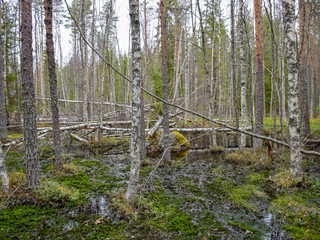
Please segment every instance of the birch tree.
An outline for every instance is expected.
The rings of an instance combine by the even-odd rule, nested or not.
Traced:
[[[5,82],[3,65],[2,46],[2,39],[1,34],[2,30],[1,25],[1,19],[2,15],[1,6],[1,1],[0,3],[0,140],[2,136],[3,137],[6,137],[7,135],[7,126],[6,128],[7,122],[6,114],[5,101]]]
[[[0,177],[2,180],[2,186],[3,192],[8,193],[9,189],[9,181],[8,177],[7,170],[5,163],[3,152],[1,138],[0,139]]]
[[[53,132],[53,141],[54,149],[56,164],[56,168],[58,171],[62,169],[62,163],[63,165],[61,154],[60,126],[59,117],[58,101],[57,82],[56,74],[55,70],[55,61],[54,48],[52,28],[52,0],[45,0],[45,16],[46,38],[46,44],[48,60],[49,79],[50,89],[51,102],[52,118],[53,124],[52,122]]]
[[[84,122],[88,122],[89,117],[88,116],[88,84],[89,86],[88,81],[87,75],[88,77],[87,71],[88,67],[87,66],[88,61],[87,56],[87,48],[85,42],[81,38],[81,61],[82,67],[81,71],[82,79],[83,99],[83,106],[82,104],[83,110],[83,120]],[[86,14],[85,5],[86,1],[82,0],[81,5],[81,14],[80,19],[81,17],[81,30],[84,35],[85,39],[86,37],[86,23],[85,25],[86,18]]]
[[[302,168],[302,159],[300,149],[300,136],[299,113],[298,84],[298,68],[295,47],[295,0],[283,0],[283,9],[285,28],[286,53],[287,59],[288,83],[288,101],[289,121],[290,143],[290,172],[292,177],[298,180],[302,180],[303,175]]]
[[[22,44],[21,55],[21,66],[22,88],[23,105],[24,127],[25,151],[25,156],[27,176],[27,187],[34,189],[40,186],[40,165],[38,160],[37,139],[36,114],[35,103],[35,97],[33,75],[33,66],[32,43],[32,0],[22,0],[21,23],[21,40]]]
[[[263,40],[262,36],[263,32],[262,27],[261,1],[261,0],[254,0],[255,23],[256,34],[256,108],[255,127],[254,131],[256,134],[263,135],[263,127],[264,107],[264,71],[263,48]],[[259,139],[255,138],[254,141],[254,147],[261,147],[263,142]]]
[[[247,105],[246,100],[247,82],[246,68],[245,53],[245,27],[246,27],[245,23],[244,6],[243,0],[239,0],[239,11],[240,13],[239,18],[240,16],[239,22],[240,28],[239,32],[240,50],[240,58],[241,90],[241,108],[242,128],[246,128],[247,114]],[[245,134],[241,134],[240,146],[241,148],[245,147],[246,143],[246,136]]]
[[[139,15],[138,0],[129,0],[129,4],[131,25],[132,52],[132,96],[131,100],[132,104],[132,119],[131,148],[131,166],[129,183],[128,188],[126,194],[126,201],[132,204],[134,201],[137,193],[138,187],[139,176],[141,157],[141,145],[140,147],[141,140],[140,136],[141,132],[140,130],[141,124],[140,125],[141,117],[141,97],[140,99],[141,91],[141,56],[140,33],[140,24]]]

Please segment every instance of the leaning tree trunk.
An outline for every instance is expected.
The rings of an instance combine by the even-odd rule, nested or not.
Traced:
[[[140,125],[141,117],[141,97],[140,99],[141,91],[141,57],[140,34],[140,26],[139,15],[138,0],[129,0],[130,11],[131,27],[132,49],[132,79],[133,77],[132,86],[132,123],[131,148],[131,166],[129,183],[128,188],[126,194],[126,201],[132,204],[135,200],[138,188],[139,175],[141,158],[141,145],[140,147],[141,140],[140,136],[141,132],[140,130],[141,124]]]
[[[33,75],[33,66],[32,43],[32,0],[22,0],[21,25],[21,39],[22,43],[21,56],[21,66],[22,88],[23,105],[24,125],[25,152],[25,156],[27,176],[27,187],[35,189],[40,186],[40,165],[38,160],[37,139],[36,113],[35,104],[35,97]]]
[[[289,114],[290,150],[290,172],[292,177],[298,180],[302,180],[303,175],[302,164],[302,160],[300,150],[300,136],[299,113],[298,84],[298,69],[295,48],[295,0],[284,0],[283,3],[284,16],[285,30],[286,48],[288,77],[288,106]]]
[[[2,147],[1,137],[0,139],[0,177],[2,180],[2,186],[3,192],[8,193],[9,189],[9,181],[7,173],[7,169],[5,164],[3,152]]]
[[[59,117],[58,99],[57,86],[57,81],[55,69],[55,62],[54,49],[52,29],[52,0],[45,0],[45,15],[46,37],[46,43],[48,62],[49,77],[50,89],[51,102],[52,118],[53,124],[52,122],[53,132],[53,141],[54,149],[56,164],[56,168],[58,171],[62,169],[62,163],[63,165],[61,154],[60,126]]]
[[[263,40],[262,36],[263,32],[262,27],[261,0],[254,0],[255,21],[256,35],[256,92],[256,110],[255,127],[254,131],[256,134],[263,135],[263,127],[264,107],[264,71],[263,48]],[[262,142],[260,139],[254,138],[254,147],[258,148],[262,146]]]
[[[239,0],[239,7],[240,17],[239,21],[240,25],[239,37],[240,43],[240,61],[241,81],[241,110],[242,124],[242,128],[246,128],[247,114],[247,105],[246,98],[247,86],[247,82],[246,77],[247,79],[246,71],[245,50],[245,25],[244,4],[243,0]],[[240,145],[241,148],[245,147],[246,143],[246,136],[245,134],[241,134]]]
[[[5,98],[5,81],[3,69],[3,65],[2,48],[2,38],[0,37],[0,140],[2,136],[3,137],[7,137],[7,126],[6,128],[7,121],[6,117]],[[0,35],[1,37],[1,12],[2,14],[1,7],[1,1],[0,4]]]
[[[161,0],[160,4],[161,26],[161,37],[162,59],[162,84],[163,100],[167,102],[168,100],[168,73],[167,52],[167,46],[166,17],[166,5],[165,7],[166,2],[165,0]],[[163,136],[162,140],[163,146],[165,151],[164,156],[165,161],[169,161],[170,159],[169,133],[169,108],[167,104],[163,102]]]

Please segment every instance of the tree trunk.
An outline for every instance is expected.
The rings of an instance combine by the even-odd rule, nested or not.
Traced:
[[[235,28],[234,6],[234,0],[231,0],[231,54],[232,74],[232,83],[233,87],[232,91],[233,99],[233,104],[232,102],[234,114],[236,121],[236,127],[239,128],[239,122],[238,103],[238,96],[237,87],[236,68],[236,57],[235,38]]]
[[[316,118],[318,117],[318,104],[318,90],[317,71],[317,51],[316,26],[316,2],[314,2],[313,11],[313,53],[313,117]]]
[[[301,97],[301,118],[302,128],[303,132],[302,135],[304,138],[309,136],[310,132],[310,117],[308,97],[308,85],[307,76],[306,51],[306,47],[307,39],[306,35],[305,6],[304,0],[299,0],[299,30],[300,46],[299,50],[300,56],[300,78],[301,94],[300,99]]]
[[[2,47],[2,38],[0,37],[0,141],[3,136],[3,138],[7,137],[7,126],[6,128],[7,122],[6,114],[5,99],[5,81],[3,67]],[[1,3],[0,1],[0,36],[1,36],[2,29],[1,28],[1,17],[2,12]]]
[[[299,113],[298,84],[298,69],[295,48],[295,34],[294,36],[295,28],[295,0],[284,0],[283,3],[284,17],[285,29],[286,47],[288,78],[288,106],[289,114],[290,150],[290,172],[292,177],[298,180],[302,180],[303,175],[302,164],[302,160],[300,150],[300,136]]]
[[[242,128],[246,128],[247,114],[247,104],[246,100],[247,82],[246,66],[245,53],[245,41],[244,37],[245,33],[245,27],[246,27],[245,23],[244,6],[243,0],[239,0],[239,7],[240,17],[239,21],[240,25],[239,35],[240,45],[240,61],[241,81],[241,110],[242,124]],[[246,136],[245,134],[241,134],[240,147],[242,148],[246,146]]]
[[[87,61],[86,46],[85,48],[86,44],[81,38],[81,62],[82,67],[81,72],[82,84],[81,84],[83,92],[83,103],[82,108],[83,106],[83,120],[84,122],[88,122],[88,90],[87,71]],[[85,1],[87,0],[82,0],[81,5],[81,31],[85,38],[86,36],[86,27],[85,20],[86,22],[85,16],[86,18],[85,7]]]
[[[5,163],[3,152],[1,138],[0,139],[0,177],[2,180],[2,188],[4,193],[8,193],[9,189],[9,181],[7,173],[7,169]]]
[[[133,204],[138,190],[138,186],[140,166],[141,158],[141,145],[140,147],[141,139],[140,137],[141,133],[141,123],[140,125],[141,117],[141,76],[141,56],[140,33],[140,24],[139,15],[138,0],[129,0],[131,27],[132,49],[132,114],[132,122],[131,149],[131,166],[129,183],[125,198],[127,202]]]
[[[27,187],[35,189],[40,186],[40,165],[38,160],[37,139],[36,114],[35,103],[35,97],[33,75],[33,66],[32,43],[32,0],[22,0],[22,14],[21,18],[22,22],[21,29],[21,39],[22,43],[21,56],[21,65],[22,87],[23,106],[24,124],[25,153],[26,168],[27,176]]]
[[[52,117],[53,125],[52,123],[53,131],[53,141],[54,149],[56,164],[56,168],[58,171],[62,169],[62,163],[63,165],[61,154],[60,126],[59,117],[57,83],[55,64],[54,47],[52,29],[52,0],[45,0],[45,15],[46,37],[46,44],[48,61],[49,79],[50,87],[51,103]]]
[[[255,128],[254,133],[261,135],[263,134],[263,127],[264,107],[264,71],[263,48],[263,40],[262,36],[263,32],[262,27],[261,0],[254,0],[255,22],[256,34],[256,92],[256,109]],[[259,139],[254,139],[254,148],[262,147],[262,141]]]
[[[166,19],[166,0],[161,0],[160,4],[161,26],[161,38],[162,60],[162,91],[163,99],[164,101],[168,101],[168,72],[167,51],[167,40]],[[162,147],[163,145],[165,151],[164,156],[165,162],[170,160],[169,131],[169,108],[167,104],[166,103],[162,103],[163,109],[163,130]]]
[[[220,0],[218,4],[219,18],[219,24],[218,22],[219,31],[218,29],[219,34],[218,51],[218,87],[219,91],[218,104],[218,116],[220,120],[222,117],[222,83],[221,70],[222,66],[221,51],[221,40],[222,36],[221,32],[221,15]],[[226,113],[225,118],[227,115]]]

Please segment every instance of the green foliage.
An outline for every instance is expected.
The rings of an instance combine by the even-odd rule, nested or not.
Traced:
[[[37,190],[36,189],[35,194],[39,200],[43,203],[49,204],[60,203],[65,203],[69,201],[73,202],[79,199],[79,193],[78,191],[74,189],[70,189],[66,186],[57,182],[48,180],[48,181],[43,182],[42,186]]]

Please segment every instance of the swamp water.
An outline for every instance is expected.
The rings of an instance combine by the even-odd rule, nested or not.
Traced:
[[[82,169],[78,174],[70,176],[51,176],[47,173],[48,177],[62,183],[71,188],[78,189],[82,197],[81,201],[64,205],[52,203],[48,205],[10,205],[0,212],[0,235],[7,239],[155,239],[286,239],[284,231],[280,230],[280,223],[269,210],[270,204],[273,198],[272,189],[260,182],[261,175],[251,173],[243,166],[227,161],[225,154],[213,154],[209,151],[201,151],[191,150],[186,156],[184,160],[177,161],[173,160],[169,165],[158,164],[159,159],[149,159],[143,162],[141,170],[141,191],[139,197],[139,204],[133,209],[125,204],[123,198],[125,188],[128,182],[130,166],[129,156],[125,154],[121,155],[104,155],[94,156],[88,151],[82,148],[68,148],[68,162],[78,166]],[[42,165],[49,169],[53,163],[47,163],[42,159]]]

